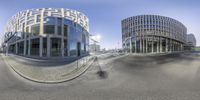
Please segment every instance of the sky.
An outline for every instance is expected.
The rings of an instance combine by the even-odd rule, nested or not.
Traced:
[[[101,35],[101,39],[99,44],[100,44],[102,48],[112,49],[121,47],[121,20],[126,18],[132,16],[147,14],[152,14],[165,16],[173,18],[183,23],[187,28],[188,33],[193,33],[195,36],[197,41],[197,45],[200,46],[200,18],[200,1],[196,0],[0,0],[0,41],[3,41],[3,38],[2,38],[4,30],[3,30],[9,18],[14,15],[18,12],[24,10],[34,8],[49,8],[47,7],[56,8],[65,8],[77,10],[85,14],[89,19],[90,34],[97,34]]]

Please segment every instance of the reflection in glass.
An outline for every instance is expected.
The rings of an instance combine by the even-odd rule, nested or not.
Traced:
[[[76,42],[70,41],[70,56],[76,56]]]
[[[59,38],[51,38],[51,56],[61,56],[61,39]]]
[[[47,56],[47,38],[43,38],[43,49],[42,54],[43,56]]]
[[[17,43],[18,45],[18,54],[22,55],[23,54],[24,46],[24,41]]]
[[[54,34],[55,33],[55,29],[54,25],[44,25],[44,34]]]
[[[62,18],[58,18],[57,21],[57,31],[58,35],[62,35],[61,34],[62,30],[61,32],[62,28]]]
[[[53,17],[45,17],[44,20],[45,24],[54,25],[55,25],[55,18]]]
[[[38,35],[40,31],[40,25],[38,24],[34,25],[32,25],[31,28],[31,33],[34,35]]]
[[[68,54],[67,44],[67,40],[65,38],[64,41],[64,56],[67,56]]]
[[[68,32],[68,26],[66,25],[64,25],[64,36],[67,36]]]
[[[35,39],[32,39],[31,41],[31,45],[30,54],[33,55],[37,55],[38,57],[39,53],[39,38]]]

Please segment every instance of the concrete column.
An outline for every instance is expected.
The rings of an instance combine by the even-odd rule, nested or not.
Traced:
[[[135,40],[135,53],[137,53],[137,37]]]
[[[173,40],[171,40],[171,50],[173,53]]]
[[[174,40],[174,51],[176,51],[176,42]]]
[[[140,53],[142,53],[142,40],[140,36]]]
[[[179,51],[179,44],[180,43],[176,42],[177,51]]]
[[[26,55],[26,50],[27,46],[26,48],[27,43],[26,45],[26,39],[24,39],[24,46],[23,55]]]
[[[64,38],[62,36],[61,41],[61,54],[63,58],[64,56]]]
[[[174,41],[172,41],[172,50],[174,53]]]
[[[31,39],[29,37],[28,42],[28,56],[30,56],[31,43]]]
[[[158,38],[156,42],[157,50],[156,52],[159,53],[159,40]]]
[[[169,52],[171,52],[171,39],[169,39]]]
[[[145,39],[143,35],[143,53],[145,53]]]
[[[182,51],[182,43],[180,43],[180,51]]]
[[[153,37],[152,38],[152,44],[151,48],[152,46],[151,50],[152,49],[151,51],[153,54],[154,50],[154,46]]]
[[[178,51],[177,42],[175,42],[175,46],[177,52]]]
[[[179,51],[179,43],[177,41],[177,51]]]
[[[44,30],[44,26],[43,28],[44,24],[43,25],[44,21],[44,10],[46,9],[42,9],[41,13],[40,14],[40,33],[38,34],[42,35]]]
[[[66,56],[70,56],[70,41],[69,43],[70,39],[70,34],[67,35],[67,49],[68,55]],[[70,28],[68,28],[67,32],[68,30],[68,33],[70,32]],[[89,40],[88,42],[88,50],[89,48]],[[87,35],[88,37],[89,39],[89,34]]]
[[[24,33],[24,29],[23,31],[24,37],[24,49],[23,54],[26,55],[27,43],[27,38],[26,34],[28,33]]]
[[[47,36],[47,57],[50,57],[50,44],[51,46],[50,38],[51,37]]]
[[[18,41],[15,46],[16,46],[15,50],[16,49],[15,51],[17,52],[14,53],[18,54]]]
[[[177,51],[176,46],[176,41],[174,41],[174,51]]]
[[[162,52],[162,38],[161,37],[159,38],[160,42],[160,52]]]
[[[61,33],[64,38],[64,17],[65,13],[64,15],[64,9],[62,7],[61,12],[62,20],[61,24],[62,22],[61,26],[62,28],[61,29]]]
[[[172,52],[174,52],[174,40],[172,40]]]
[[[43,55],[42,56],[43,52],[43,38],[41,36],[39,39],[40,44],[39,45],[39,56],[42,57]]]
[[[146,47],[146,53],[148,53],[148,45],[147,38],[145,38],[146,42],[145,49]]]
[[[8,54],[9,48],[9,44],[7,42],[6,51],[6,57]]]
[[[54,35],[55,34],[58,35],[58,29],[57,25],[58,19],[56,17],[55,20],[56,25],[54,25],[55,31]]]
[[[166,52],[168,52],[168,39],[166,39]]]

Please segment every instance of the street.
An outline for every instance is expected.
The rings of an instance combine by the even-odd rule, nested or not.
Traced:
[[[84,74],[73,80],[57,84],[45,84],[32,82],[25,79],[21,77],[14,72],[6,65],[0,56],[0,99],[3,100],[199,100],[200,96],[200,57],[195,55],[169,54],[171,55],[151,56],[137,56],[133,55],[117,56],[111,56],[99,57],[90,67]]]

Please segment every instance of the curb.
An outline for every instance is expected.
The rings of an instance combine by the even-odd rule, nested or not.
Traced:
[[[87,71],[87,70],[91,65],[94,61],[94,58],[92,58],[92,59],[89,63],[84,66],[79,68],[79,70],[75,71],[78,73],[72,77],[67,78],[62,80],[54,81],[50,81],[40,80],[34,79],[30,77],[26,76],[22,73],[18,71],[8,62],[6,60],[4,56],[4,54],[2,57],[6,64],[11,67],[14,71],[15,72],[20,76],[28,80],[39,83],[52,84],[61,83],[72,80],[78,77]]]

